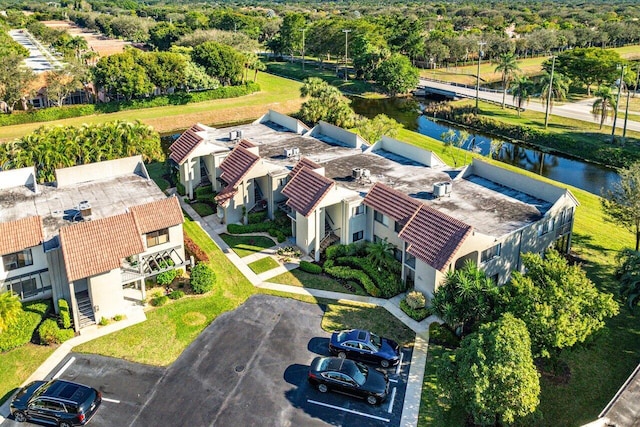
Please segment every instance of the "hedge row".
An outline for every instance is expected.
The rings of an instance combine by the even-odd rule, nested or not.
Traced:
[[[367,256],[366,248],[368,243],[353,243],[345,245],[342,244],[338,245],[333,245],[326,248],[325,253],[325,257],[330,260],[335,259],[339,257],[350,256]]]
[[[51,310],[52,306],[50,300],[45,301],[39,301],[27,303],[23,303],[23,311],[19,316],[16,322],[7,330],[0,335],[0,352],[4,352],[21,346],[31,341],[34,332],[38,326]]]
[[[359,269],[366,273],[374,282],[377,288],[380,289],[382,297],[389,298],[394,296],[405,290],[402,281],[394,274],[387,270],[381,270],[374,266],[368,258],[352,256],[345,256],[334,259],[339,264]]]
[[[184,240],[185,250],[188,256],[193,256],[195,259],[195,261],[208,262],[209,258],[206,252],[199,247],[192,239],[185,235]]]
[[[324,272],[335,278],[345,280],[354,280],[360,283],[368,294],[374,297],[378,297],[381,295],[380,288],[379,290],[367,274],[360,270],[353,269],[345,266],[334,266],[327,268],[325,267]]]
[[[276,224],[272,221],[265,222],[245,225],[235,224],[227,224],[227,231],[231,234],[244,234],[260,232],[266,232],[277,239],[278,243],[284,242],[289,234],[290,236],[290,228],[286,229],[289,233],[285,233],[282,227],[278,228]]]
[[[420,308],[412,308],[404,299],[400,301],[400,307],[402,311],[414,320],[421,321],[425,319],[431,315],[431,309],[426,307]]]
[[[299,266],[302,271],[313,274],[318,274],[322,273],[322,267],[314,263],[313,263],[306,261],[300,261],[300,262]]]
[[[59,299],[58,302],[60,322],[62,327],[65,329],[69,329],[71,326],[71,318],[70,311],[68,303],[65,299]]]
[[[42,122],[89,115],[139,109],[176,105],[181,105],[219,99],[238,97],[250,94],[259,91],[261,87],[256,83],[250,82],[244,85],[234,86],[225,86],[206,91],[185,93],[181,92],[168,95],[161,95],[146,99],[104,103],[100,104],[86,104],[47,108],[35,110],[28,112],[16,112],[12,114],[0,116],[0,126],[4,126],[38,122]]]
[[[58,325],[57,321],[51,318],[44,320],[38,329],[38,334],[40,339],[40,343],[43,345],[60,344],[74,337],[76,333],[71,329],[61,329]]]

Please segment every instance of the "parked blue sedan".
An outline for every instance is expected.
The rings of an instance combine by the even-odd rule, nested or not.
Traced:
[[[355,329],[333,332],[329,345],[329,349],[330,353],[342,358],[347,358],[373,364],[378,364],[385,368],[399,364],[400,357],[400,349],[398,344],[394,341],[386,338],[380,337],[368,331]]]

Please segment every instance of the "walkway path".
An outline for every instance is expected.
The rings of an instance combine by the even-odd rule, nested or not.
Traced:
[[[564,117],[577,120],[585,121],[599,125],[599,119],[590,112],[595,98],[584,100],[573,103],[566,103],[562,105],[554,105],[551,111],[552,115]],[[453,92],[461,96],[469,98],[476,98],[475,86],[474,88],[421,78],[419,85],[422,87],[428,87],[449,92]],[[478,94],[479,99],[498,103],[502,103],[502,92],[491,90],[483,90],[481,87]],[[544,104],[535,100],[525,104],[524,108],[534,111],[541,112],[545,112],[546,108]],[[617,132],[621,134],[624,123],[624,116],[622,112],[623,102],[621,98],[621,108],[616,125]],[[627,122],[627,131],[640,131],[640,122],[629,120]],[[507,105],[514,107],[513,97],[507,94],[506,101]],[[604,123],[612,126],[612,118]]]

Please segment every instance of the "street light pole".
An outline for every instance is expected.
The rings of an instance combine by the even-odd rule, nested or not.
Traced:
[[[615,136],[616,124],[618,115],[618,111],[622,86],[624,83],[623,81],[626,65],[618,65],[621,70],[621,74],[619,83],[615,109],[614,112],[614,118],[612,128],[611,143],[615,143]]]
[[[556,56],[552,56],[552,65],[548,90],[546,107],[545,116],[545,120],[544,124],[545,128],[546,129],[548,125],[549,114],[549,110],[551,102],[552,95],[553,89],[553,85],[554,69]]]
[[[348,79],[348,70],[347,66],[348,60],[348,33],[351,32],[351,29],[344,29],[341,31],[345,33],[345,63],[344,76],[344,80],[347,81]]]
[[[305,68],[305,34],[306,28],[303,28],[298,30],[302,32],[302,70],[306,69]]]
[[[482,47],[487,44],[485,43],[487,42],[478,42],[478,58],[477,75],[476,92],[475,113],[477,114],[479,110],[479,95],[480,75],[480,68],[481,58],[483,54]]]

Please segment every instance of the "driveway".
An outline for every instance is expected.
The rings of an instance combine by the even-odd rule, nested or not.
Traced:
[[[71,354],[50,375],[62,370],[60,377],[93,386],[103,393],[104,402],[91,422],[91,426],[262,426],[399,425],[410,356],[408,350],[398,376],[391,369],[392,386],[398,388],[393,399],[376,408],[346,396],[320,393],[306,382],[306,371],[312,359],[319,354],[326,354],[329,335],[320,328],[323,307],[289,299],[255,294],[236,310],[220,316],[195,340],[171,366],[163,369],[95,355]],[[7,420],[2,426],[18,426],[13,420]]]

